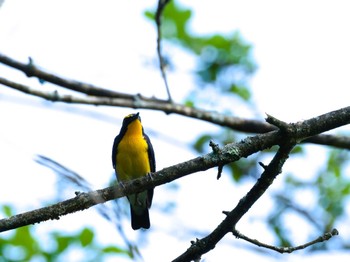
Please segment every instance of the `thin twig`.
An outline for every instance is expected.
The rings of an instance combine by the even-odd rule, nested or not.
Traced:
[[[159,66],[161,73],[166,89],[168,97],[168,101],[171,102],[173,101],[171,95],[169,87],[165,70],[166,64],[164,58],[162,54],[161,41],[162,36],[161,33],[161,24],[162,16],[164,9],[166,6],[170,1],[171,0],[159,0],[155,18],[157,29],[157,53],[159,61]]]
[[[304,244],[293,247],[279,247],[263,243],[255,239],[250,238],[242,234],[238,231],[235,228],[232,232],[234,236],[238,238],[243,239],[255,245],[276,251],[280,253],[291,253],[298,250],[304,249],[312,245],[326,241],[327,241],[334,236],[340,235],[337,229],[332,229],[332,231],[328,232],[327,232],[321,236],[311,241]]]

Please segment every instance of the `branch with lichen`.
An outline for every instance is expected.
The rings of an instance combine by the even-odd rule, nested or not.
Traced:
[[[214,248],[217,243],[228,233],[233,231],[236,225],[245,214],[264,193],[270,186],[276,177],[281,173],[282,167],[288,158],[290,152],[297,142],[306,138],[350,123],[350,106],[304,121],[290,124],[286,124],[280,121],[276,121],[270,115],[266,120],[277,125],[279,129],[268,133],[248,137],[239,142],[220,147],[212,144],[213,152],[195,158],[161,170],[152,174],[152,176],[147,176],[124,183],[123,187],[117,186],[103,189],[86,193],[76,193],[75,197],[48,207],[42,208],[0,220],[0,232],[52,219],[59,219],[61,216],[89,208],[97,204],[106,202],[112,199],[139,192],[167,183],[196,172],[207,170],[213,167],[222,166],[276,145],[281,146],[272,161],[267,166],[263,165],[264,170],[261,176],[256,183],[244,197],[239,202],[235,208],[229,212],[224,212],[226,218],[209,235],[202,239],[192,242],[191,247],[174,261],[188,261],[199,258],[200,256]]]
[[[278,175],[282,172],[282,168],[288,158],[291,151],[298,142],[313,134],[314,132],[318,132],[326,126],[332,129],[339,125],[331,117],[337,115],[338,120],[343,119],[344,124],[348,124],[347,115],[350,112],[342,111],[333,112],[305,121],[296,123],[288,124],[273,117],[268,115],[266,120],[270,123],[277,126],[280,130],[275,134],[280,136],[279,142],[276,144],[280,147],[271,162],[267,165],[261,164],[264,170],[260,177],[254,185],[245,196],[241,199],[233,210],[223,212],[226,216],[224,220],[208,235],[201,239],[197,239],[191,242],[191,246],[182,254],[172,261],[174,262],[199,261],[202,255],[215,248],[218,242],[227,234],[231,232],[236,233],[235,228],[237,224],[240,220],[266,191],[272,184]],[[300,249],[325,240],[330,239],[329,234],[325,237],[311,242],[293,249],[294,248],[287,249],[290,251]],[[254,243],[263,246],[262,243],[256,240]],[[220,151],[216,149],[215,152],[220,155]],[[334,235],[339,233],[334,229]],[[265,245],[265,247],[272,247]]]

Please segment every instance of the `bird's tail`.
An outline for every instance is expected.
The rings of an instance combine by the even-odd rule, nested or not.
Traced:
[[[131,225],[134,230],[141,229],[139,228],[149,229],[150,227],[149,211],[147,207],[143,209],[143,212],[139,214],[134,211],[131,205],[130,204],[131,218]]]

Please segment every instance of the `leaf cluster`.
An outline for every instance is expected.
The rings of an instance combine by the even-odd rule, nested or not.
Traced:
[[[218,91],[228,94],[233,94],[247,101],[251,96],[248,86],[247,81],[257,68],[253,61],[251,53],[252,49],[251,45],[246,43],[238,32],[234,32],[226,35],[215,33],[207,35],[200,35],[196,34],[190,30],[190,21],[192,16],[192,12],[189,8],[182,7],[174,1],[170,1],[163,12],[161,28],[163,38],[171,42],[175,45],[179,45],[189,52],[194,55],[197,66],[195,74],[200,87],[214,87]],[[155,20],[155,11],[146,11],[145,14],[149,19]],[[165,59],[170,63],[171,59]]]
[[[67,233],[63,233],[59,231],[51,231],[48,237],[49,241],[45,243],[37,237],[33,227],[21,227],[14,230],[7,236],[0,235],[0,261],[30,261],[34,260],[53,261],[68,261],[73,252],[77,252],[77,250],[84,250],[82,261],[101,261],[111,255],[122,255],[132,257],[133,255],[130,251],[116,245],[106,245],[104,246],[97,242],[94,231],[87,227],[83,228],[77,232]],[[1,212],[7,217],[14,215],[13,208],[8,205],[3,205]]]

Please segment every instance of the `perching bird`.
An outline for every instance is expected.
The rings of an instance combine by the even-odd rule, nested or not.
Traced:
[[[141,119],[139,113],[127,115],[124,119],[120,132],[115,138],[112,151],[112,162],[119,182],[127,181],[145,176],[155,171],[155,160],[154,151],[151,143],[149,137],[145,134],[141,123]],[[149,209],[151,206],[153,195],[153,188],[146,191],[127,196],[130,203],[131,219],[131,225],[134,230],[142,228],[146,229],[150,228]]]

